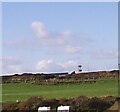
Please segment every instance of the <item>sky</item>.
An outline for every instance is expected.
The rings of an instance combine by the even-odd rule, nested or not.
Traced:
[[[1,34],[0,43],[1,47],[0,48],[0,57],[2,57],[2,3],[0,3],[0,36]],[[0,74],[2,74],[2,60],[0,60]],[[3,82],[1,80],[0,78],[0,82]],[[0,89],[1,89],[1,88],[0,87]]]
[[[0,0],[3,2],[119,2],[119,0],[73,0],[75,1],[71,0]]]
[[[6,3],[8,2],[2,4],[2,56],[0,59],[2,62],[2,74],[6,74],[25,73],[25,72],[32,73],[40,73],[63,72],[67,72],[78,71],[78,64],[81,64],[83,72],[90,71],[109,70],[118,69],[118,28],[118,8],[117,3],[113,2],[105,3],[97,3],[93,2],[89,3],[90,2],[84,3],[63,3],[58,2],[48,3],[50,2],[44,3],[41,2],[37,3],[32,3],[28,2],[28,3],[23,2],[19,3]]]

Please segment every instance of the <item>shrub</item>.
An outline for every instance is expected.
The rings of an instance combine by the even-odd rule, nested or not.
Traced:
[[[19,103],[18,107],[20,111],[23,110],[28,110],[28,107],[27,102],[23,101],[20,103]]]
[[[18,108],[16,103],[11,102],[7,102],[3,104],[2,107],[2,112],[11,111],[12,112],[13,111],[17,111]]]
[[[55,99],[48,99],[44,100],[41,106],[49,106],[53,109],[57,109],[55,108],[59,105],[59,101]]]
[[[34,96],[30,97],[27,101],[26,100],[27,106],[29,109],[30,110],[35,110],[39,107],[38,106],[42,104],[43,100],[43,98],[38,96]]]
[[[69,105],[69,100],[64,98],[60,98],[62,99],[59,99],[59,105]]]
[[[94,97],[90,99],[88,106],[89,110],[91,110],[91,112],[95,112],[93,111],[97,112],[95,111],[99,112],[102,112],[109,108],[110,107],[110,103],[99,98],[95,97]]]
[[[88,110],[88,106],[89,98],[85,96],[81,96],[74,98],[74,100],[75,103],[74,104],[76,107],[76,111],[83,111]]]

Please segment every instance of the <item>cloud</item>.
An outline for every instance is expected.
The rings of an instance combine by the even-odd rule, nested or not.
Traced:
[[[11,65],[9,64],[16,65],[21,64],[23,63],[19,60],[13,57],[9,56],[5,57],[1,58],[1,59],[3,63],[4,64],[6,64]]]
[[[69,36],[70,36],[70,31],[67,31],[67,30],[61,33],[57,34],[53,33],[48,31],[42,22],[38,21],[34,21],[33,23],[32,21],[31,28],[35,35],[39,40],[39,42],[43,44],[44,45],[53,45],[51,44],[59,45],[64,44]]]
[[[64,61],[66,62],[57,63],[50,59],[51,60],[42,60],[38,61],[38,63],[36,65],[36,70],[40,72],[58,72],[71,71],[76,70],[76,69],[78,65],[78,63],[76,61],[72,60]]]
[[[45,27],[43,23],[39,21],[34,21],[36,22],[32,22],[31,27],[35,34],[39,39],[44,39],[48,37],[48,34]]]
[[[77,71],[78,67],[78,62],[74,60],[68,60],[59,64],[64,68],[64,69],[69,71],[69,72],[73,71]]]
[[[16,39],[13,40],[9,40],[4,42],[3,40],[3,46],[4,46],[8,48],[21,49],[22,49],[22,50],[30,47],[30,43],[27,39],[23,38],[19,39],[14,40]]]
[[[50,52],[52,46],[53,47],[56,49],[53,49],[57,51],[55,52],[59,52],[64,51],[66,53],[76,53],[80,51],[81,49],[81,48],[79,44],[77,45],[75,44],[77,43],[70,41],[74,39],[72,39],[72,35],[71,31],[67,30],[64,31],[60,33],[53,33],[48,31],[45,27],[43,23],[39,21],[34,21],[33,23],[32,21],[31,28],[35,35],[39,40],[40,45],[42,45],[44,47],[47,45]]]
[[[2,63],[2,73],[5,74],[9,74],[7,73],[11,74],[24,72],[26,69],[23,65],[23,62],[18,59],[17,59],[13,57],[7,56],[9,57],[4,57],[0,59],[0,60]]]
[[[46,59],[40,60],[34,65],[32,65],[36,67],[35,68],[31,68],[31,70],[27,68],[24,66],[24,62],[23,62],[20,60],[16,58],[12,57],[3,57],[5,58],[1,58],[0,60],[2,63],[2,74],[11,74],[20,73],[20,74],[24,72],[42,72],[44,73],[49,72],[47,73],[54,72],[66,72],[66,71],[70,72],[74,70],[76,71],[78,65],[77,61],[73,60],[69,60],[62,62],[56,62],[51,59],[45,60]]]
[[[46,26],[42,22],[38,21],[33,21],[30,26],[36,38],[23,38],[11,40],[3,41],[4,48],[5,47],[6,47],[11,50],[13,49],[18,50],[18,49],[25,50],[30,50],[34,51],[43,50],[43,49],[53,53],[58,53],[62,52],[71,54],[73,53],[77,53],[81,51],[83,47],[80,46],[84,45],[86,44],[81,44],[85,42],[83,40],[87,41],[85,37],[84,40],[81,36],[79,41],[77,41],[75,37],[78,37],[76,36],[69,30],[68,29],[61,32],[52,32],[47,30]],[[54,48],[54,52],[53,50]]]
[[[42,70],[47,68],[47,66],[49,66],[52,62],[53,64],[52,60],[42,60],[38,62],[36,68],[38,70]]]
[[[94,51],[91,56],[97,59],[111,59],[116,58],[117,60],[118,56],[118,52],[116,51],[108,50],[110,51],[101,50],[99,51]]]
[[[65,46],[64,51],[68,53],[76,53],[80,51],[81,51],[81,47],[79,46],[73,46],[67,45],[69,46]]]
[[[3,73],[13,73],[11,74],[16,73],[18,73],[23,72],[24,68],[22,66],[18,65],[10,65],[4,66],[3,64]]]
[[[48,72],[48,73],[51,72],[62,72],[69,71],[67,72],[71,71],[76,70],[76,69],[78,65],[78,63],[74,60],[69,60],[62,62],[56,62],[51,59],[45,60],[46,59],[40,60],[34,65],[32,65],[36,67],[35,68],[31,68],[31,70],[30,70],[24,66],[24,62],[23,62],[20,60],[16,58],[12,57],[3,57],[5,58],[1,58],[0,61],[2,61],[2,74],[13,74],[17,73],[30,72],[30,71],[33,72],[45,72],[43,73]]]
[[[64,70],[64,68],[58,64],[57,64],[52,60],[40,60],[36,65],[36,70],[40,72],[60,72]]]
[[[71,34],[72,33],[68,30],[65,31],[59,34],[55,37],[54,36],[54,40],[56,37],[55,43],[56,41],[57,45],[63,45],[67,43],[70,38]]]
[[[79,64],[75,61],[73,60],[69,60],[60,64],[62,65],[61,66],[65,68],[78,65]]]

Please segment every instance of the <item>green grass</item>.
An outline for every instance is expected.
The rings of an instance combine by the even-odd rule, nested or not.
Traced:
[[[44,98],[69,98],[78,96],[82,95],[89,96],[103,96],[110,95],[117,96],[118,87],[117,80],[118,79],[105,79],[103,80],[98,80],[96,83],[92,84],[84,84],[86,83],[78,84],[73,84],[67,85],[63,84],[59,85],[38,85],[27,83],[7,83],[2,85],[3,92],[2,95],[2,100],[3,102],[8,101],[25,100],[29,98],[31,96],[42,96]]]

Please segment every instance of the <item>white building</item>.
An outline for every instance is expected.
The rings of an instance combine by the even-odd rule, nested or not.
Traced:
[[[57,108],[57,112],[69,112],[70,110],[70,106],[60,106]]]
[[[38,110],[38,112],[50,112],[50,107],[39,107]]]

